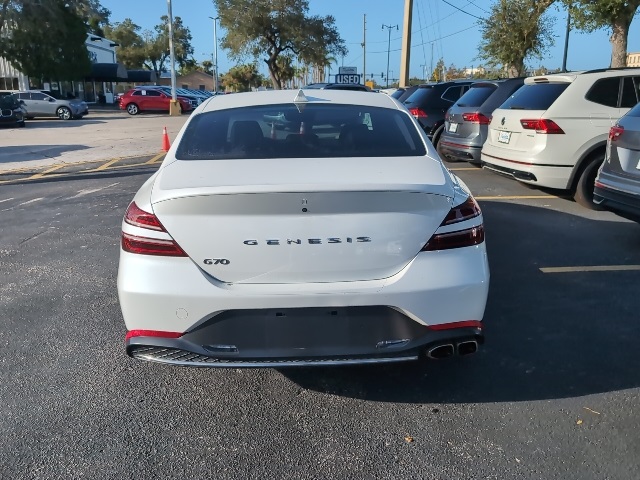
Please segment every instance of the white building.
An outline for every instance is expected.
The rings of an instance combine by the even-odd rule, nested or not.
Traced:
[[[143,83],[155,82],[155,73],[148,71],[127,71],[123,65],[118,63],[116,49],[120,44],[96,35],[89,34],[85,43],[92,65],[90,73],[83,79],[40,79],[27,76],[20,72],[4,59],[0,57],[0,90],[17,90],[40,89],[49,90],[58,96],[73,96],[83,99],[88,102],[113,103],[116,86],[116,82]]]

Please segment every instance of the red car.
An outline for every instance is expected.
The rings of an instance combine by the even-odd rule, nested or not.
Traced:
[[[143,111],[169,111],[169,105],[172,97],[158,90],[146,89],[131,89],[120,97],[120,109],[125,110],[131,115],[135,115]],[[189,100],[186,98],[178,96],[177,99],[180,104],[182,112],[190,112],[193,108]]]

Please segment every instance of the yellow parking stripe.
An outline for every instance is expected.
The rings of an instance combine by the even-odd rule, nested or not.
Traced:
[[[60,169],[68,165],[66,164],[58,164],[44,171],[37,174],[35,174],[29,177],[27,177],[27,180],[29,180],[41,178],[50,173]]]
[[[115,158],[100,166],[94,169],[86,170],[89,172],[94,172],[107,170],[110,166],[122,160],[122,158]]]
[[[514,195],[510,196],[473,196],[477,200],[510,200],[531,199],[559,199],[560,197],[549,195]]]
[[[166,152],[163,152],[155,156],[151,159],[148,161],[144,163],[148,164],[153,164],[157,162],[161,159],[166,155]]]
[[[587,272],[598,272],[621,271],[640,271],[640,265],[605,265],[601,266],[587,266],[565,267],[543,267],[539,270],[544,273],[564,273]]]

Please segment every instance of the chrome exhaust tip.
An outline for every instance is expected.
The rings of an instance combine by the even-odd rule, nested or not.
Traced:
[[[454,344],[445,344],[443,345],[438,345],[427,350],[427,357],[431,359],[440,359],[448,357],[453,356],[455,352]]]
[[[478,352],[478,343],[474,339],[473,340],[461,342],[457,344],[458,355],[462,356],[472,354]]]

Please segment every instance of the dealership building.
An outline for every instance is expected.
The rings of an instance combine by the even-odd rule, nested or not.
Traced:
[[[82,99],[89,103],[114,103],[114,93],[122,93],[133,86],[143,84],[155,84],[157,79],[154,72],[147,70],[127,70],[122,64],[118,63],[116,50],[119,44],[103,37],[89,34],[85,43],[91,62],[91,72],[83,79],[45,79],[29,77],[24,74],[11,65],[6,59],[0,57],[0,90],[18,90],[41,89],[51,91],[54,96],[65,97],[74,97]]]

